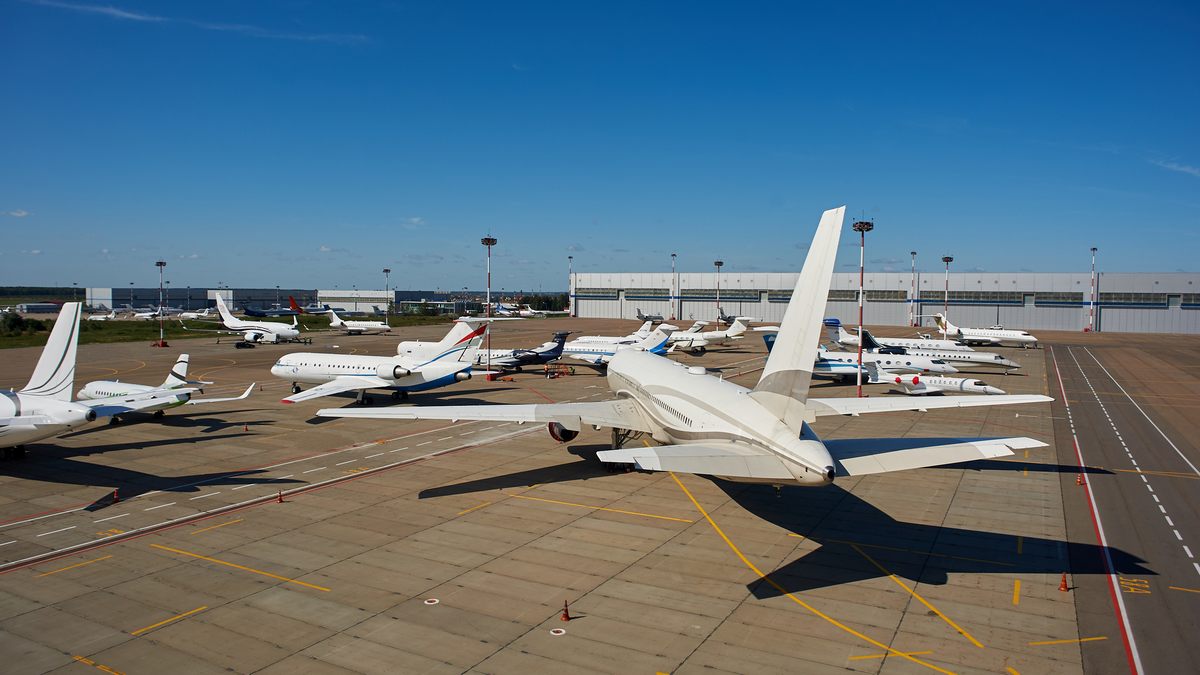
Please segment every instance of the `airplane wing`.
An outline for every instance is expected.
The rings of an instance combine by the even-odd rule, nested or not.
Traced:
[[[23,415],[12,417],[0,417],[0,426],[25,426],[48,425],[53,424],[54,420],[47,416],[43,415]]]
[[[919,410],[924,411],[937,408],[954,408],[1046,402],[1054,400],[1044,395],[996,395],[992,396],[949,396],[920,400],[888,398],[809,398],[806,404],[818,417],[832,415],[850,415],[855,416],[866,413]]]
[[[795,479],[781,458],[771,453],[733,444],[714,442],[702,444],[689,444],[643,447],[633,447],[598,452],[597,456],[602,462],[629,463],[643,470],[666,471],[743,478],[790,480]]]
[[[178,399],[171,401],[177,396],[189,394],[197,389],[184,388],[175,390],[162,389],[145,392],[141,394],[122,397],[111,397],[102,399],[75,401],[80,404],[92,408],[96,413],[97,417],[106,417],[136,412],[147,409],[176,403]]]
[[[367,389],[392,387],[394,383],[375,376],[343,376],[280,400],[284,403],[294,403],[339,393]]]
[[[226,402],[231,401],[242,400],[248,397],[256,385],[256,383],[252,383],[241,395],[234,397],[213,398],[203,399],[192,399],[187,402],[186,405],[195,405],[209,403]]]
[[[1013,450],[1046,447],[1046,443],[1024,437],[1001,438],[895,438],[823,440],[824,444],[835,461],[838,476],[854,476],[890,472],[1013,455]]]
[[[503,421],[522,423],[531,422],[556,422],[571,430],[578,431],[585,425],[625,429],[647,432],[652,431],[636,404],[626,399],[600,402],[538,404],[446,406],[407,406],[378,409],[322,409],[317,411],[317,416],[386,419],[417,419]]]

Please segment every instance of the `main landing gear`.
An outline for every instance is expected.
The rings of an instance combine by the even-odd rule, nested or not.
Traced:
[[[392,400],[408,400],[408,391],[397,391],[392,392],[391,396]]]
[[[614,450],[622,448],[627,442],[641,438],[644,434],[644,432],[626,429],[612,428],[611,433],[611,445]],[[607,471],[615,473],[620,472],[629,472],[634,470],[634,465],[622,462],[602,462],[602,465]]]
[[[367,390],[359,390],[357,397],[356,402],[360,405],[368,406],[373,405],[373,399],[367,394]]]
[[[296,394],[301,393],[302,390],[300,386],[296,383],[292,383],[291,388],[291,392],[293,395]]]

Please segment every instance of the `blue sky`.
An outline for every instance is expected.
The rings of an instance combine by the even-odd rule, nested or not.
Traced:
[[[867,250],[869,270],[907,269],[910,249],[926,270],[948,251],[961,271],[1085,271],[1093,244],[1106,271],[1195,271],[1200,250],[1200,39],[1200,11],[1194,3],[857,3],[845,8],[786,3],[527,2],[515,3],[238,1],[182,2],[11,0],[0,5],[0,79],[4,84],[0,165],[0,284],[152,285],[155,258],[165,258],[173,285],[379,287],[385,265],[398,289],[483,287],[482,234],[496,235],[495,286],[511,289],[565,288],[567,254],[581,271],[663,270],[676,251],[683,271],[705,271],[718,256],[730,270],[797,270],[821,209],[845,203],[853,216],[876,219]],[[838,262],[856,267],[857,249],[846,244]]]

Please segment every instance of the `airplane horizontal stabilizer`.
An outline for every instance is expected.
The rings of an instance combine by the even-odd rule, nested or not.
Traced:
[[[602,462],[631,463],[644,470],[665,471],[719,476],[768,480],[794,480],[794,475],[790,472],[782,459],[772,454],[754,452],[738,445],[716,443],[712,444],[690,444],[648,447],[635,447],[597,452],[597,456]]]
[[[393,386],[393,382],[374,376],[343,376],[282,399],[281,403],[295,403],[335,394],[366,389],[385,388]]]
[[[408,406],[377,409],[322,409],[317,411],[317,416],[332,417],[347,417],[381,419],[420,419],[528,422],[557,422],[568,429],[578,431],[585,425],[590,425],[647,432],[652,431],[635,403],[627,400],[614,401],[552,404],[477,405],[461,406]]]
[[[194,405],[211,403],[235,401],[246,399],[252,392],[256,384],[252,383],[241,395],[234,397],[211,398],[203,399],[192,399],[187,402],[187,405]]]
[[[1007,456],[1013,454],[1013,450],[1044,447],[1048,444],[1026,437],[1001,438],[892,438],[825,440],[824,444],[836,463],[837,476],[854,476],[898,471]]]
[[[995,395],[991,396],[946,396],[921,400],[873,397],[867,398],[831,398],[809,399],[807,403],[816,416],[841,415],[856,415],[869,413],[918,410],[923,411],[938,408],[955,408],[1047,402],[1052,401],[1051,397],[1040,395]]]

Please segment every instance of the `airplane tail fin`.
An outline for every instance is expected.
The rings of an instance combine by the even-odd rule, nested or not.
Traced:
[[[227,324],[232,323],[236,323],[237,319],[233,316],[226,305],[222,296],[218,293],[216,296],[216,305],[219,313],[223,321]]]
[[[289,301],[289,308],[301,315],[304,311],[298,304],[293,296],[289,295],[288,297]]]
[[[943,333],[948,335],[952,334],[957,335],[960,331],[959,327],[956,326],[950,322],[946,316],[939,312],[933,315],[937,326]]]
[[[858,337],[851,333],[845,330],[845,329],[840,323],[836,326],[837,330],[837,338],[834,340],[840,344],[858,344]]]
[[[645,320],[641,327],[635,333],[646,333],[650,332],[653,326],[653,322],[649,320]],[[641,314],[639,309],[639,318],[641,318]]]
[[[665,324],[660,324],[649,336],[640,342],[634,344],[633,347],[656,354],[661,355],[666,352],[670,334],[678,329],[673,326]]]
[[[188,384],[187,374],[189,363],[189,355],[183,352],[178,358],[161,386],[164,390],[178,387]]]
[[[28,384],[22,389],[20,393],[49,397],[57,400],[70,401],[73,390],[81,306],[78,302],[64,303]]]
[[[637,308],[636,313],[637,318],[641,320],[645,320],[645,318],[640,308]]]
[[[866,328],[863,328],[860,335],[860,339],[862,340],[862,345],[864,350],[877,350],[883,347]]]
[[[727,328],[726,335],[732,337],[745,333],[748,328],[747,324],[745,322],[747,317],[736,317],[728,330]]]
[[[490,321],[457,320],[444,338],[437,343],[435,355],[431,360],[437,360],[458,353],[458,360],[464,360],[466,350],[476,350],[487,332]]]
[[[337,327],[343,324],[344,322],[336,313],[334,309],[330,308],[326,310],[326,312],[330,319],[331,326]]]
[[[759,381],[750,395],[797,434],[805,421],[806,403],[822,327],[822,318],[828,296],[845,210],[844,206],[823,213],[773,347]]]

